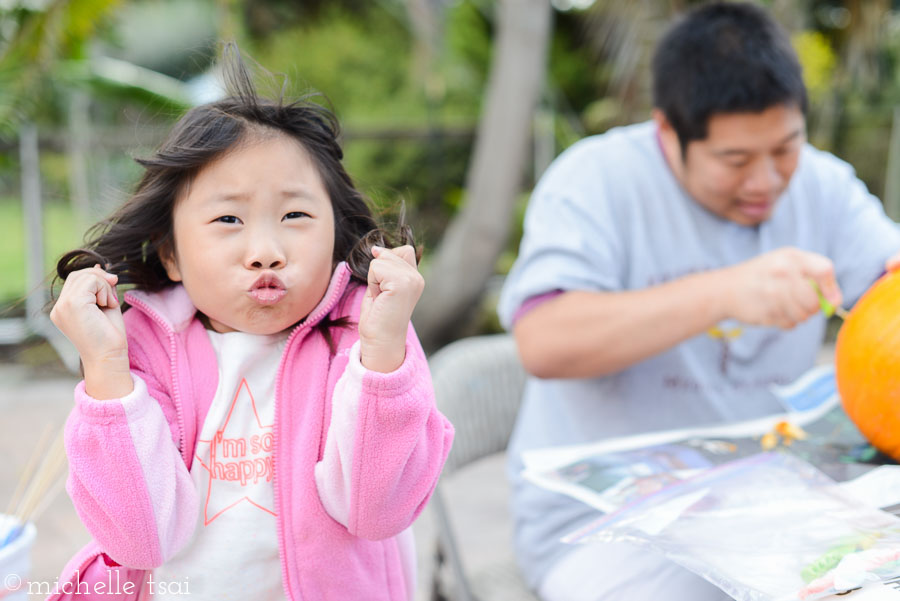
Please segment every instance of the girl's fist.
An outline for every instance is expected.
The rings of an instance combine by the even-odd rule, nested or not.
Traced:
[[[120,306],[115,287],[118,277],[103,270],[99,264],[92,267],[72,272],[66,279],[59,296],[50,314],[50,319],[73,344],[78,351],[84,363],[124,358],[127,362],[127,346],[125,329]]]
[[[362,363],[367,369],[383,372],[393,371],[401,365],[405,357],[406,336],[413,310],[424,289],[424,279],[417,270],[415,252],[412,246],[406,245],[393,249],[387,249],[376,246],[372,247],[374,259],[370,262],[368,274],[368,286],[362,303],[359,327]]]

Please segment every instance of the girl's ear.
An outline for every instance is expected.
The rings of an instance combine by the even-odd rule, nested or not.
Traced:
[[[159,256],[165,270],[170,280],[174,282],[180,282],[182,279],[178,265],[176,254],[174,248],[173,242],[169,240],[161,246],[158,251]]]

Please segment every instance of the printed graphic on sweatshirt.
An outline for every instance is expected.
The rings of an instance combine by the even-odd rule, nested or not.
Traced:
[[[204,525],[208,525],[228,510],[244,502],[275,516],[271,481],[274,475],[273,436],[272,424],[265,425],[261,422],[255,401],[246,379],[242,379],[223,423],[212,439],[198,441],[197,458],[209,475],[204,508]]]
[[[724,376],[728,376],[728,368],[731,357],[731,349],[732,341],[740,338],[743,334],[743,328],[739,326],[730,327],[724,324],[720,324],[709,329],[706,333],[708,337],[720,343],[721,347],[719,366],[720,373]]]

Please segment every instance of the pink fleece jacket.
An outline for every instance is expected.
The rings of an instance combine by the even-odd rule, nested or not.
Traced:
[[[406,360],[395,372],[384,374],[361,369],[358,362],[358,334],[355,327],[331,329],[337,350],[334,354],[313,326],[327,316],[357,321],[364,288],[351,282],[349,269],[342,263],[337,267],[323,300],[289,336],[277,374],[274,423],[275,497],[283,586],[289,600],[403,600],[409,597],[402,566],[403,541],[399,534],[408,528],[428,501],[450,449],[454,428],[436,408],[426,359],[411,326],[408,332]],[[65,440],[70,466],[67,488],[78,514],[94,539],[67,564],[51,599],[135,600],[148,598],[150,570],[166,562],[190,541],[197,519],[199,498],[189,473],[198,434],[217,388],[218,373],[215,352],[184,288],[178,285],[156,294],[131,291],[124,296],[132,308],[124,314],[135,391],[123,399],[98,401],[85,394],[83,381],[75,389],[76,406],[67,420]],[[355,370],[357,377],[341,377]]]

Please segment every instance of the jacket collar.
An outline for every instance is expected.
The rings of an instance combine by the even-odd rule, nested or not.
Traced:
[[[157,292],[149,292],[133,289],[125,293],[124,298],[132,307],[148,315],[172,333],[182,331],[191,323],[197,310],[182,284],[176,284]],[[302,323],[313,326],[323,319],[337,304],[347,287],[351,276],[351,271],[346,262],[340,262],[335,269],[327,289],[321,300]]]

